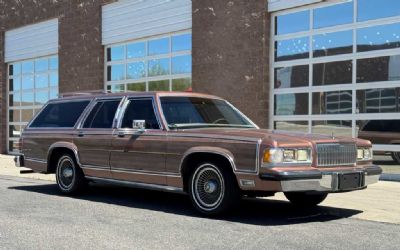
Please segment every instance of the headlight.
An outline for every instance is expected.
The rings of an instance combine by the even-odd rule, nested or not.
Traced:
[[[297,149],[275,148],[269,148],[271,149],[266,149],[264,152],[263,159],[263,163],[268,164],[290,163],[301,163],[310,164],[311,162],[311,149],[305,148],[307,149]]]
[[[357,161],[368,161],[373,159],[373,153],[372,148],[358,148],[357,151]]]

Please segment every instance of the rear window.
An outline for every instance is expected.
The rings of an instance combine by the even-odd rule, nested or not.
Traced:
[[[31,124],[30,127],[33,128],[56,127],[69,128],[74,127],[78,119],[84,110],[88,105],[91,101],[74,101],[76,102],[55,103],[51,103],[47,105],[44,109]]]

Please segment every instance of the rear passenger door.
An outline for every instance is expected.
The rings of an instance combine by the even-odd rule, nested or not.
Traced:
[[[118,98],[100,99],[96,100],[87,116],[81,124],[75,137],[75,144],[78,148],[79,155],[82,166],[86,175],[91,176],[107,178],[111,177],[109,161],[109,157],[112,143],[114,124],[116,124],[116,120],[117,112],[119,109],[122,98]]]
[[[156,111],[153,97],[144,97],[142,98],[130,98],[128,102],[119,128],[114,131],[113,146],[110,157],[110,162],[113,178],[123,180],[140,182],[158,184],[166,184],[165,170],[166,150],[166,131],[162,129],[159,119],[158,113]],[[144,121],[145,125],[144,130],[133,127],[134,121]]]

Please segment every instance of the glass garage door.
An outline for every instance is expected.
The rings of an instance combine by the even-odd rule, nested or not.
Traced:
[[[355,0],[353,1],[330,1],[289,10],[273,13],[272,18],[271,61],[271,107],[274,107],[271,117],[271,127],[277,129],[360,137],[373,140],[375,150],[392,151],[400,151],[400,135],[400,74],[400,0]]]
[[[31,119],[49,99],[58,98],[58,56],[49,56],[51,57],[46,57],[9,63],[8,66],[8,136],[8,151],[11,153],[18,153],[17,143],[22,131]]]

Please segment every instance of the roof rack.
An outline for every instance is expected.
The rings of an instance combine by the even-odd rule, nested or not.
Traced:
[[[87,91],[71,92],[59,94],[59,98],[71,97],[76,96],[84,96],[100,94],[105,94],[110,93],[110,91],[100,90],[95,90],[93,91]]]

